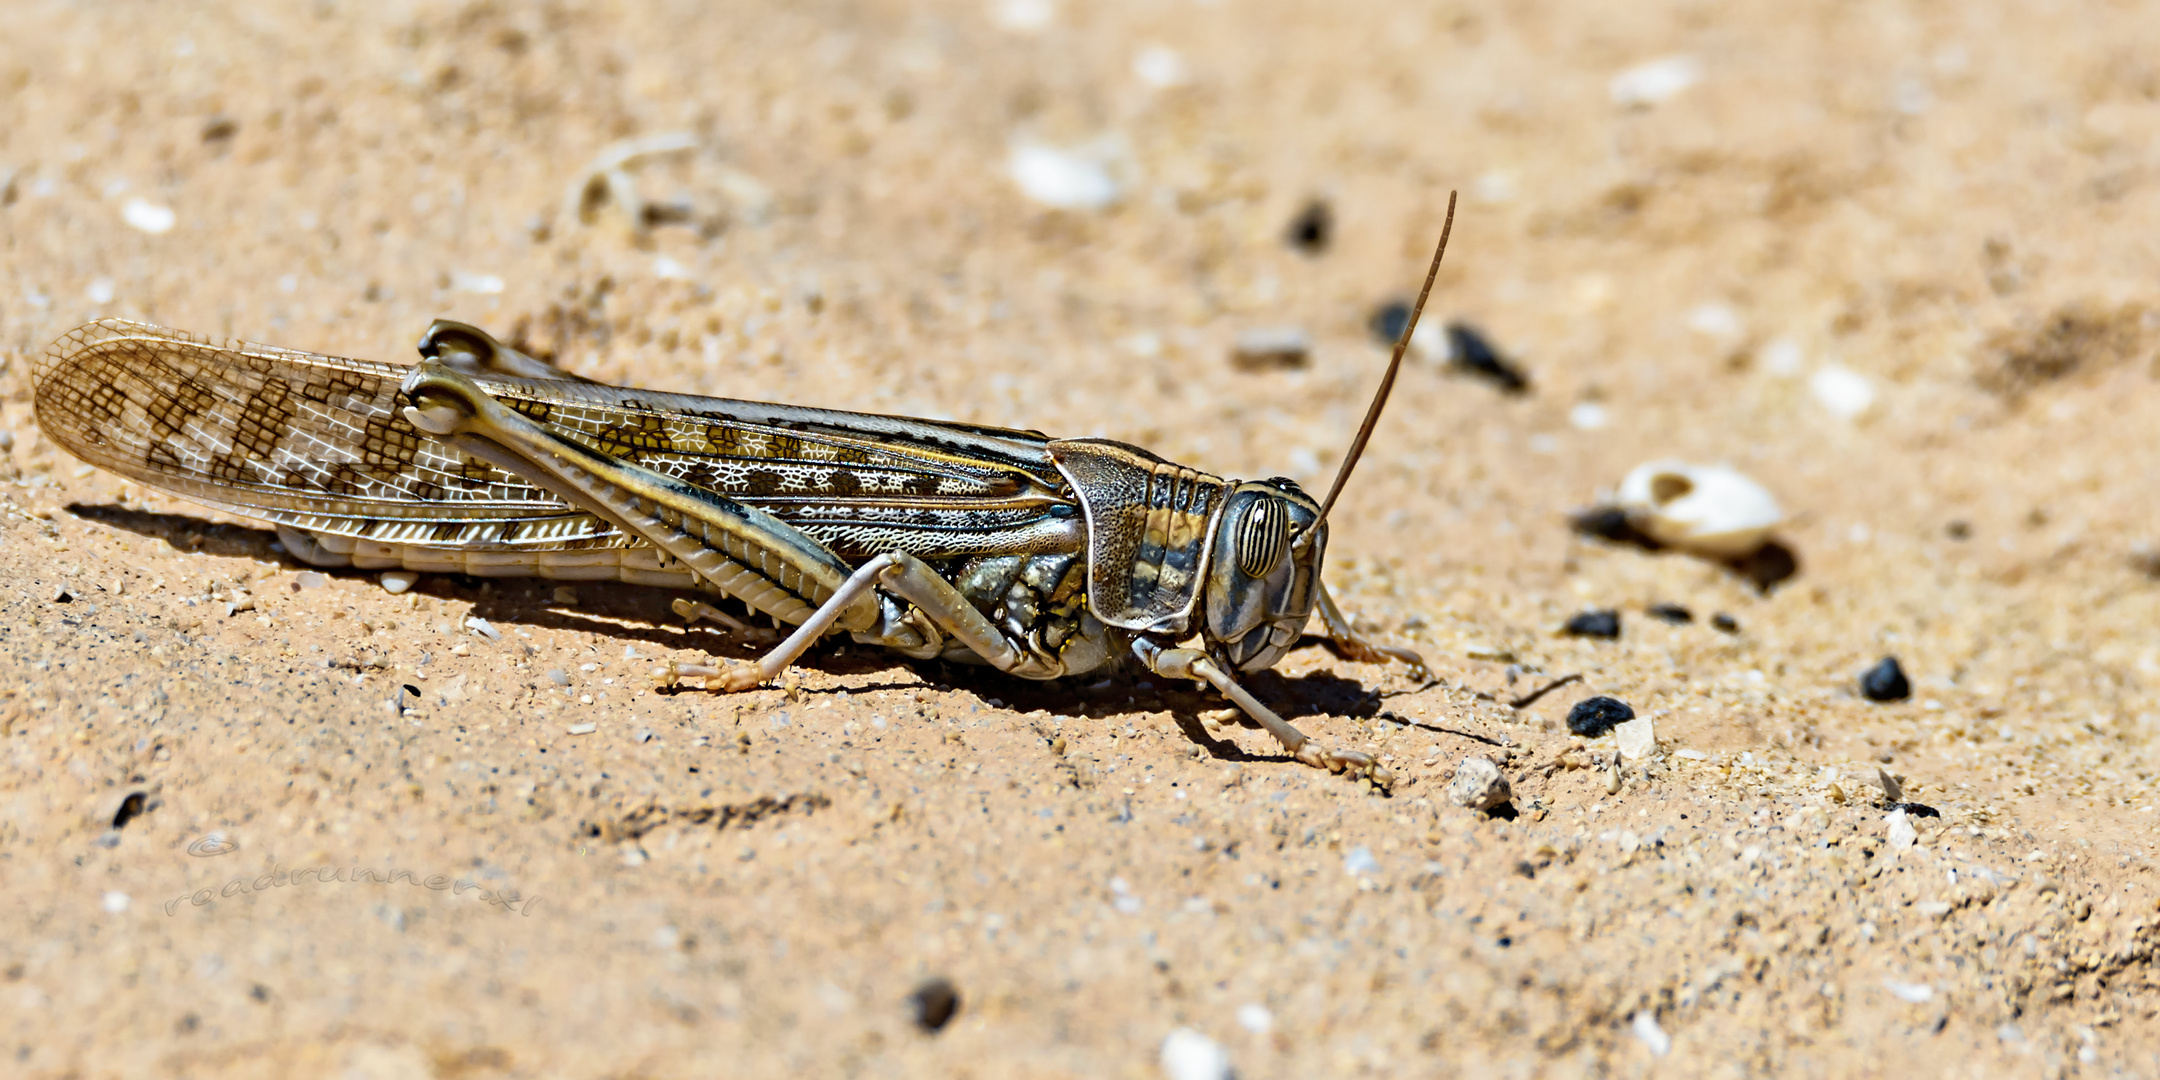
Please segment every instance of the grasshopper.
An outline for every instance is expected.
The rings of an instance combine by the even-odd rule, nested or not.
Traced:
[[[1439,246],[1380,387],[1326,498],[1317,502],[1290,480],[1229,481],[1106,439],[1052,439],[1038,432],[618,388],[573,377],[463,324],[438,319],[418,344],[424,360],[411,368],[233,341],[227,343],[118,319],[93,322],[58,340],[34,366],[36,416],[47,436],[85,462],[205,505],[271,522],[291,555],[314,565],[580,580],[609,579],[728,596],[794,630],[757,661],[723,666],[670,664],[665,679],[704,678],[709,689],[744,690],[776,678],[821,636],[837,631],[910,657],[977,661],[1029,680],[1081,675],[1133,659],[1154,674],[1209,683],[1267,730],[1299,761],[1389,784],[1393,774],[1363,751],[1322,747],[1253,696],[1235,676],[1271,668],[1298,639],[1316,609],[1339,650],[1355,659],[1424,665],[1414,652],[1368,644],[1335,606],[1321,580],[1329,511],[1374,430],[1439,267],[1453,219],[1453,196]],[[686,617],[715,609],[684,597],[674,608]]]

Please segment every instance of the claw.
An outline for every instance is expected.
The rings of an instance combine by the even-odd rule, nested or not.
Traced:
[[[713,665],[669,662],[661,677],[663,686],[672,688],[680,685],[684,678],[701,678],[705,680],[705,689],[727,692],[736,692],[753,688],[761,684],[757,666],[753,664],[733,663],[724,668]]]

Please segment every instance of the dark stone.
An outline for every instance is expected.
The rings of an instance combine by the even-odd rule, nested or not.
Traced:
[[[1568,620],[1563,629],[1564,635],[1616,640],[1621,634],[1621,625],[1619,613],[1611,609],[1601,609],[1581,612]]]
[[[1946,524],[1944,531],[1948,538],[1955,541],[1962,541],[1967,540],[1972,536],[1971,524],[1963,520],[1954,520]]]
[[[1680,605],[1671,603],[1658,603],[1648,607],[1645,612],[1649,617],[1673,624],[1687,624],[1692,622],[1694,617],[1689,609]]]
[[[1882,702],[1901,701],[1910,697],[1911,689],[1908,679],[1895,657],[1884,657],[1879,663],[1869,669],[1860,676],[1860,688],[1863,696],[1872,701]]]
[[[1460,322],[1450,324],[1445,328],[1450,341],[1454,367],[1492,382],[1506,393],[1519,394],[1528,392],[1529,380],[1514,363],[1505,357],[1474,327]]]
[[[951,981],[941,976],[928,979],[917,986],[907,999],[915,1024],[925,1031],[934,1033],[945,1027],[957,1012],[961,999]]]
[[[1586,737],[1596,737],[1606,733],[1619,724],[1634,719],[1636,714],[1629,705],[1612,697],[1596,696],[1578,702],[1571,710],[1567,718],[1568,729],[1573,734]]]
[[[1941,814],[1937,809],[1929,805],[1913,802],[1900,802],[1892,805],[1889,809],[1893,811],[1903,810],[1911,817],[1940,818]]]
[[[1376,341],[1390,348],[1400,339],[1408,325],[1412,305],[1400,300],[1386,302],[1375,310],[1368,319],[1367,326]]]
[[[125,827],[130,821],[144,813],[148,808],[148,800],[145,794],[138,791],[127,794],[119,804],[111,822],[111,829],[118,830]]]
[[[1326,201],[1314,199],[1291,222],[1286,230],[1285,241],[1294,248],[1308,255],[1316,255],[1325,251],[1331,242],[1334,224],[1332,210]]]
[[[1730,634],[1737,634],[1740,630],[1740,625],[1736,619],[1727,613],[1719,612],[1712,617],[1711,624],[1715,629]]]

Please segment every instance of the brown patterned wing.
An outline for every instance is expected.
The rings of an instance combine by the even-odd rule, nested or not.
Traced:
[[[398,387],[408,368],[236,341],[218,342],[147,324],[105,319],[76,329],[53,344],[33,366],[35,413],[44,432],[70,453],[98,467],[206,505],[307,530],[390,543],[507,551],[545,551],[632,546],[640,542],[541,489],[415,430],[399,412]]]

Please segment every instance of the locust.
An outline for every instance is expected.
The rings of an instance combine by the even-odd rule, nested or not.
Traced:
[[[269,522],[289,554],[310,565],[629,583],[685,590],[677,614],[721,613],[695,596],[732,598],[791,631],[754,662],[668,665],[662,678],[736,692],[775,680],[821,637],[839,632],[912,658],[979,662],[1026,680],[1077,676],[1125,665],[1213,686],[1304,763],[1390,785],[1393,773],[1365,751],[1322,746],[1251,694],[1237,678],[1273,667],[1300,638],[1316,610],[1340,654],[1425,669],[1416,652],[1372,644],[1354,630],[1321,581],[1329,512],[1375,429],[1440,266],[1455,213],[1451,194],[1446,224],[1409,321],[1326,498],[1315,500],[1290,479],[1222,479],[1126,444],[1098,438],[1054,439],[1035,431],[629,389],[579,379],[465,324],[438,319],[421,339],[417,366],[348,359],[113,320],[94,321],[60,338],[33,364],[35,415],[49,438],[85,462],[209,507]]]

